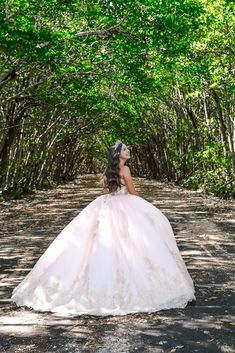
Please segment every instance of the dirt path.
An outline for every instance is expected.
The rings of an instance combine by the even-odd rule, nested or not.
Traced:
[[[214,197],[206,197],[200,193],[182,189],[173,185],[141,179],[134,179],[141,196],[151,202],[167,216],[173,227],[179,248],[195,284],[197,301],[196,306],[189,306],[183,309],[174,309],[148,314],[134,314],[123,316],[101,318],[85,316],[63,318],[55,314],[35,312],[26,308],[17,308],[9,299],[13,289],[32,267],[36,261],[56,236],[85,206],[102,192],[95,176],[85,176],[73,183],[61,186],[54,190],[40,191],[34,196],[19,200],[6,202],[0,205],[1,232],[0,245],[1,270],[0,275],[0,352],[13,353],[25,352],[42,353],[86,352],[107,353],[157,352],[200,353],[227,353],[234,352],[235,322],[234,267],[235,201],[221,201]]]

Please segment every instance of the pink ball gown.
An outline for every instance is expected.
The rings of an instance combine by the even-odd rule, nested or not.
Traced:
[[[127,189],[124,184],[117,192],[100,196],[90,203],[65,227],[50,245],[21,283],[13,290],[12,299],[18,306],[25,305],[39,311],[49,311],[59,313],[63,315],[73,314],[106,315],[121,315],[138,312],[151,312],[173,308],[183,308],[187,305],[188,301],[195,300],[194,285],[183,260],[179,252],[172,228],[166,216],[158,209],[150,203],[142,198],[128,193]]]

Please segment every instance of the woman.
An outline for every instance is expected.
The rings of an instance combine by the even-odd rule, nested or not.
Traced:
[[[124,164],[130,157],[130,152],[126,145],[119,141],[110,148],[108,164],[104,174],[104,187],[106,194],[98,197],[84,208],[61,232],[44,253],[31,271],[19,285],[13,291],[12,299],[18,306],[25,305],[36,310],[57,312],[66,315],[70,314],[111,315],[121,315],[137,312],[151,312],[173,308],[183,308],[190,302],[195,301],[194,288],[193,282],[178,249],[170,223],[160,210],[139,196],[134,186],[129,168]]]

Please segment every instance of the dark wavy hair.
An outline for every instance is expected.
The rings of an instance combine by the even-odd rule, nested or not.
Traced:
[[[123,143],[121,141],[117,141],[114,145],[110,147],[109,151],[108,160],[108,164],[104,173],[104,186],[108,188],[110,192],[114,192],[118,190],[118,188],[120,188],[122,184],[121,179],[119,173],[120,168],[119,165],[119,157]]]

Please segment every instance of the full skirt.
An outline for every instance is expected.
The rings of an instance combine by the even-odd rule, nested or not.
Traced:
[[[125,195],[118,195],[107,194],[98,197],[83,209],[60,233],[50,245],[25,278],[13,291],[12,300],[19,306],[25,305],[36,310],[56,312],[65,315],[72,314],[109,315],[121,315],[137,312],[151,312],[173,308],[184,308],[190,300],[195,299],[194,285],[179,251],[172,228],[166,216],[157,208],[141,197],[129,194]]]

